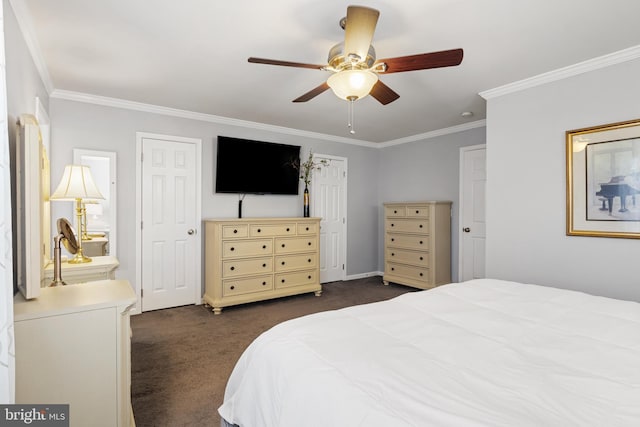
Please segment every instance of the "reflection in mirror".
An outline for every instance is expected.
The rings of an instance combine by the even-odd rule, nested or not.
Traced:
[[[116,256],[116,156],[115,152],[80,149],[73,149],[73,163],[89,166],[96,185],[105,198],[105,200],[85,201],[86,215],[86,232],[89,238],[81,244],[90,251],[87,255],[92,256],[108,255]],[[76,229],[80,230],[79,225],[75,224]]]

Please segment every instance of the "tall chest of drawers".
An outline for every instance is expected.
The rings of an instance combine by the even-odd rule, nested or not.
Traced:
[[[427,289],[451,282],[451,201],[429,201],[423,202],[384,203],[385,229],[385,262],[383,282],[387,284],[391,282],[423,289]]]
[[[205,220],[205,287],[204,302],[211,306],[215,314],[220,314],[222,307],[310,292],[314,292],[318,297],[321,293],[319,262],[319,238],[320,218],[249,218],[245,219],[221,219]]]

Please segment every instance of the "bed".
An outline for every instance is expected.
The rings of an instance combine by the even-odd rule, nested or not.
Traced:
[[[245,427],[430,426],[640,426],[640,304],[541,286],[488,279],[480,279],[402,295],[391,300],[309,315],[279,324],[257,338],[245,351],[237,363],[228,381],[223,405],[218,409],[223,424]]]

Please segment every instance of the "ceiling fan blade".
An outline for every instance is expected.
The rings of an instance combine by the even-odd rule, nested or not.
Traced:
[[[383,81],[378,80],[371,90],[370,95],[380,102],[381,104],[386,105],[398,99],[400,96],[388,86],[382,82]]]
[[[248,58],[248,62],[253,63],[272,65],[285,66],[301,68],[305,68],[322,70],[326,65],[319,65],[303,63],[277,60],[268,59],[252,57]]]
[[[418,70],[454,66],[458,65],[462,62],[463,56],[463,49],[453,49],[444,51],[434,52],[393,58],[377,60],[374,69],[378,64],[385,63],[387,67],[385,71],[381,70],[377,72],[380,74],[385,74]]]
[[[358,55],[360,61],[365,61],[371,44],[379,15],[379,11],[371,8],[359,6],[348,6],[345,29],[345,42],[344,51],[345,55],[353,54]]]
[[[312,99],[318,95],[329,89],[329,85],[325,82],[308,92],[293,100],[292,102],[306,102]]]

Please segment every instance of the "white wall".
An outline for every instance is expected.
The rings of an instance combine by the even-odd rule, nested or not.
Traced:
[[[640,240],[566,236],[565,157],[565,131],[640,118],[640,60],[635,60],[513,93],[488,100],[487,133],[487,277],[516,280],[579,290],[605,296],[640,301],[640,272],[637,267],[640,250]]]
[[[382,203],[389,202],[436,200],[449,200],[453,202],[452,207],[452,281],[457,281],[458,272],[459,186],[459,159],[461,147],[485,143],[485,127],[480,127],[461,132],[439,136],[415,142],[397,145],[382,149],[380,154],[379,201],[377,214],[380,232],[378,242],[380,271],[384,270],[384,238],[383,234],[384,222]]]

